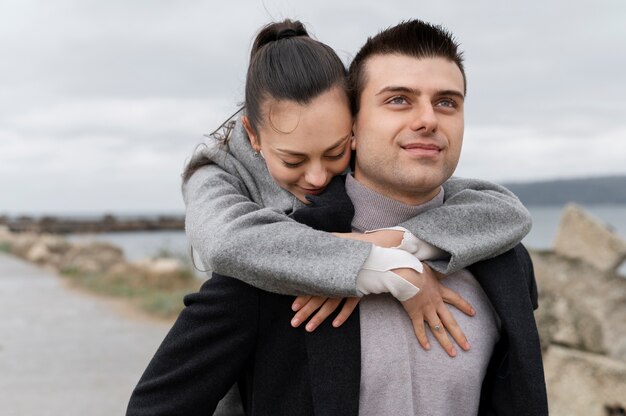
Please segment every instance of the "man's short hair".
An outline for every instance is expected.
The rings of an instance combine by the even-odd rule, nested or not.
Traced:
[[[365,65],[369,57],[377,55],[393,54],[404,55],[417,58],[432,58],[441,57],[453,62],[458,66],[463,76],[464,92],[466,92],[466,78],[463,63],[463,53],[459,51],[459,45],[451,33],[442,27],[425,22],[418,19],[414,19],[383,30],[373,37],[369,38],[354,58],[349,69],[349,84],[351,92],[351,109],[354,115],[358,114],[360,98],[366,82],[365,73]]]

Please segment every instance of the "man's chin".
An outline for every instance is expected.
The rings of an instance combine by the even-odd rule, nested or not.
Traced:
[[[398,175],[393,182],[396,186],[400,186],[405,189],[411,190],[417,194],[430,194],[434,192],[438,192],[439,187],[450,177],[440,174],[434,174],[427,172],[419,171],[411,174],[403,175]],[[394,187],[391,183],[390,186]]]

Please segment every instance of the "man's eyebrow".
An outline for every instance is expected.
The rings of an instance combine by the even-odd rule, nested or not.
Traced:
[[[382,94],[391,92],[396,93],[400,92],[412,94],[417,95],[419,95],[419,91],[408,87],[402,86],[387,86],[383,88],[375,95],[377,96]]]
[[[419,90],[403,86],[388,86],[381,89],[376,95],[380,95],[386,93],[406,93],[414,95],[421,95],[421,92]],[[447,90],[440,90],[436,92],[435,96],[454,96],[463,100],[465,97],[463,93],[457,90],[449,89]]]
[[[335,149],[345,143],[346,140],[350,137],[350,133],[347,134],[347,135],[341,138],[334,144],[330,146],[326,149],[325,148],[324,153]],[[285,149],[275,148],[276,151],[290,155],[297,156],[308,156],[305,154]]]
[[[452,96],[462,99],[460,100],[464,100],[465,96],[463,93],[457,90],[441,90],[436,93],[437,96]]]

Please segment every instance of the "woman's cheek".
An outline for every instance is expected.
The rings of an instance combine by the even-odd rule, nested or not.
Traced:
[[[347,154],[341,159],[336,162],[335,163],[333,167],[334,176],[338,175],[342,173],[349,167],[350,159],[351,155],[350,152],[346,152]]]

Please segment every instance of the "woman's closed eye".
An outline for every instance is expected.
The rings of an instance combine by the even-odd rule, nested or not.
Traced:
[[[285,167],[292,168],[296,168],[300,166],[304,163],[304,161],[292,162],[291,163],[286,161],[282,160],[282,162]]]
[[[333,155],[326,155],[325,157],[331,160],[336,160],[340,159],[344,156],[346,152],[345,147],[339,154]]]

